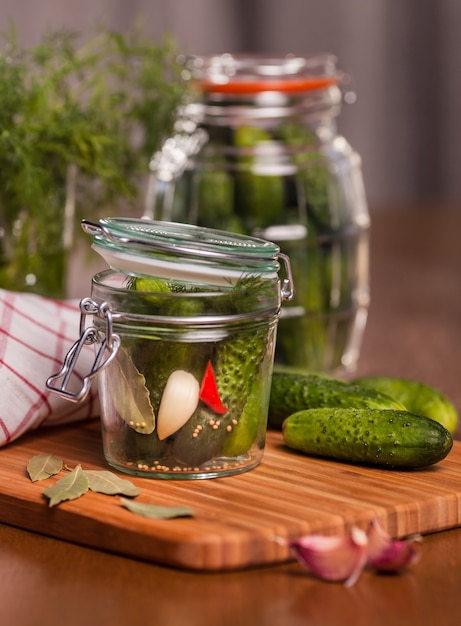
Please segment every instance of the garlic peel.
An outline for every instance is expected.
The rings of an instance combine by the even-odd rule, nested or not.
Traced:
[[[305,537],[289,543],[298,561],[314,574],[325,580],[334,581],[343,581],[347,584],[353,584],[363,568],[366,561],[366,534],[357,527],[354,533],[342,536],[338,535],[330,536],[314,535]]]
[[[298,562],[311,572],[315,576],[324,580],[333,581],[343,581],[346,586],[351,586],[356,582],[365,567],[378,572],[398,572],[417,562],[420,555],[418,544],[421,539],[419,535],[402,540],[393,540],[390,536],[379,524],[376,520],[372,520],[366,532],[354,526],[350,532],[342,535],[310,535],[286,542],[291,549]]]
[[[190,418],[198,406],[200,386],[198,381],[191,373],[184,370],[176,370],[169,376],[162,395],[157,417],[157,434],[159,439],[162,440],[173,434],[183,426]]]
[[[392,540],[389,534],[378,524],[376,520],[372,520],[369,527],[367,536],[369,545],[367,562],[368,566],[378,571],[385,572],[399,571],[418,562],[420,558],[419,544],[422,539],[420,535],[415,535],[404,540]]]
[[[368,562],[369,566],[381,572],[394,572],[399,571],[418,562],[420,557],[420,551],[415,543],[406,541],[399,542],[393,542],[386,551],[378,558]]]

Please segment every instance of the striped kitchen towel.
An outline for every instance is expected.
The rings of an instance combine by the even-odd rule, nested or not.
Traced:
[[[64,399],[47,389],[46,381],[49,376],[60,370],[66,353],[78,337],[80,316],[78,302],[53,300],[30,294],[13,292],[0,289],[0,447],[16,439],[25,432],[43,425],[57,425],[99,416],[99,405],[97,395],[97,384],[94,384],[85,400],[77,404]],[[84,347],[75,371],[76,376],[81,378],[89,372],[94,359],[94,348],[89,345]]]

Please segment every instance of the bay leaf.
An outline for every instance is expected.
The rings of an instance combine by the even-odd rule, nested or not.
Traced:
[[[63,463],[62,460],[50,454],[45,455],[36,455],[31,458],[27,466],[27,471],[32,482],[48,478],[59,473],[63,467]]]
[[[132,501],[125,498],[120,498],[121,501],[124,507],[136,514],[153,519],[168,519],[180,517],[190,517],[194,515],[193,510],[188,507],[169,507],[161,506],[149,503],[145,503]]]
[[[122,479],[112,472],[105,470],[85,470],[84,472],[88,478],[90,490],[108,495],[115,495],[119,494],[132,497],[138,496],[141,490],[128,480]]]
[[[81,467],[81,465],[77,465],[68,475],[58,481],[52,486],[45,488],[43,492],[45,496],[49,498],[49,508],[56,505],[63,501],[75,499],[85,494],[89,488],[89,482],[87,477]]]
[[[106,374],[110,380],[108,385],[112,391],[112,401],[117,412],[126,423],[137,432],[143,434],[151,434],[155,428],[155,414],[151,404],[149,391],[146,386],[145,377],[140,373],[127,353],[123,348],[119,348],[116,358],[109,366]]]

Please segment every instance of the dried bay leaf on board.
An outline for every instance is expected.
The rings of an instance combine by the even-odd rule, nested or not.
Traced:
[[[32,482],[48,478],[59,473],[63,467],[63,463],[62,460],[50,454],[42,454],[40,455],[36,455],[31,458],[27,466],[27,471]]]
[[[89,481],[84,471],[82,470],[81,465],[77,465],[68,475],[58,481],[53,485],[44,489],[43,494],[49,498],[49,507],[55,506],[61,502],[75,499],[85,494],[89,488]]]
[[[194,514],[192,509],[184,506],[178,507],[168,507],[147,503],[139,502],[135,502],[122,497],[120,499],[124,507],[136,514],[152,519],[170,519],[178,517],[192,517]]]
[[[116,358],[108,367],[106,375],[111,379],[110,386],[112,393],[112,401],[117,412],[126,423],[137,432],[144,434],[151,434],[155,428],[155,414],[151,404],[149,391],[146,386],[145,377],[140,373],[127,353],[123,348],[119,348]]]
[[[85,470],[84,472],[88,479],[90,490],[107,495],[116,495],[118,494],[133,497],[138,496],[141,490],[128,480],[122,479],[112,472],[105,470]]]

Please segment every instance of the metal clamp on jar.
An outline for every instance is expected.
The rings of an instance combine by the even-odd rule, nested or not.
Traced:
[[[294,296],[290,260],[275,244],[265,240],[190,225],[123,218],[104,218],[97,223],[83,221],[83,229],[93,237],[93,246],[113,268],[93,276],[91,297],[81,300],[80,337],[70,349],[61,370],[47,380],[47,388],[76,403],[84,398],[93,379],[98,378],[104,453],[109,464],[124,472],[159,478],[205,478],[234,474],[254,468],[261,460],[264,446],[277,325],[283,300],[290,300]],[[71,384],[73,371],[82,346],[88,343],[95,344],[95,362],[77,392]],[[285,278],[279,279],[280,260],[284,267]]]

